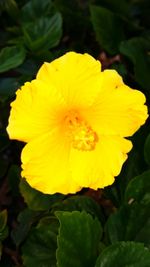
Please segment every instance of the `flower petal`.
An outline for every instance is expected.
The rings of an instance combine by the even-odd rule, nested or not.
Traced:
[[[57,114],[61,109],[63,105],[63,100],[60,95],[51,84],[48,85],[41,81],[33,80],[31,83],[27,82],[23,87],[16,92],[17,96],[13,103],[12,101],[11,107],[12,107],[9,119],[9,124],[7,130],[11,139],[17,139],[26,142],[28,142],[33,139],[40,135],[50,131],[57,126]]]
[[[126,137],[130,136],[138,130],[140,126],[144,124],[148,116],[147,113],[147,108],[144,104],[146,100],[144,94],[139,91],[130,88],[124,84],[118,84],[118,78],[116,74],[116,79],[112,80],[113,75],[109,75],[112,71],[106,71],[104,76],[102,88],[101,92],[95,100],[91,108],[86,112],[86,116],[88,121],[92,126],[94,130],[103,135],[118,135]]]
[[[72,178],[82,187],[89,187],[95,189],[102,188],[106,186],[111,185],[114,181],[115,176],[119,175],[123,164],[127,158],[127,153],[132,149],[132,144],[129,140],[116,136],[100,136],[95,150],[87,152],[83,151],[80,151],[76,149],[71,149],[70,162],[72,173]]]
[[[78,54],[74,52],[70,52],[50,63],[45,63],[40,69],[37,75],[37,79],[44,80],[47,84],[52,83],[63,96],[67,104],[71,106],[71,107],[81,105],[90,105],[95,97],[98,93],[100,89],[100,85],[101,81],[100,76],[101,67],[100,62],[96,60],[91,56],[87,54]]]
[[[44,135],[28,143],[24,148],[22,152],[21,158],[22,162],[22,177],[25,177],[30,186],[46,194],[63,193],[63,194],[74,193],[80,190],[80,186],[75,183],[71,178],[71,174],[69,166],[69,161],[70,145],[67,139],[63,138],[58,131],[55,130],[52,132]]]

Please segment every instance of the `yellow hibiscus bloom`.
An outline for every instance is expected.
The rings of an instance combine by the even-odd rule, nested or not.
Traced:
[[[123,164],[127,158],[127,153],[132,149],[132,142],[123,137],[128,137],[135,133],[148,117],[145,102],[145,97],[140,91],[134,90],[125,85],[120,75],[114,70],[109,70],[101,71],[101,67],[100,62],[96,60],[88,54],[79,54],[74,52],[70,52],[50,63],[44,63],[33,81],[28,82],[17,91],[15,100],[11,105],[11,111],[7,130],[10,138],[20,140],[27,143],[24,148],[21,155],[22,165],[22,177],[25,177],[30,186],[44,193],[52,194],[58,192],[65,194],[74,193],[84,187],[89,187],[95,189],[101,188],[110,185],[114,182],[114,177],[120,173]]]

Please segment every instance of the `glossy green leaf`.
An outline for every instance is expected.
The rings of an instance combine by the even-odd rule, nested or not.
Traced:
[[[117,242],[118,241],[122,241],[133,240],[145,243],[146,247],[150,245],[149,234],[150,236],[150,222],[149,213],[150,207],[146,205],[146,207],[141,204],[135,202],[135,203],[127,205],[122,206],[118,211],[109,217],[107,224],[107,229],[109,240],[113,243]],[[137,216],[138,213],[138,218]]]
[[[76,211],[85,211],[90,214],[94,217],[97,217],[102,221],[100,222],[104,221],[103,215],[100,207],[92,198],[85,196],[80,196],[76,195],[78,196],[73,196],[69,197],[61,202],[58,203],[57,202],[55,206],[54,204],[53,211]]]
[[[22,254],[23,262],[24,266],[31,267],[35,266],[38,267],[56,267],[56,256],[57,240],[58,226],[58,222],[56,219],[52,219],[51,222],[45,223],[40,223],[35,227],[31,230],[22,248]]]
[[[93,4],[90,8],[91,14],[91,18],[97,40],[100,45],[104,49],[109,53],[113,55],[119,52],[119,46],[121,42],[124,38],[124,34],[122,24],[119,18],[119,17],[107,9],[99,6],[94,6]]]
[[[62,18],[60,14],[60,13],[57,12],[57,13],[49,18],[47,17],[41,18],[37,21],[32,23],[26,24],[27,25],[23,26],[24,40],[27,47],[35,52],[36,51],[40,50],[41,51],[49,49],[54,47],[57,46],[60,40],[62,33]]]
[[[150,218],[149,214],[150,208],[150,170],[140,175],[131,180],[127,187],[125,194],[125,203],[122,207],[109,217],[106,227],[109,239],[113,243],[120,241],[134,240],[136,241],[143,242],[146,246],[150,246],[150,238],[149,240],[150,232]]]
[[[51,0],[43,0],[45,1],[37,0],[30,0],[32,1],[28,1],[23,7],[21,11],[21,17],[22,21],[26,23],[30,23],[32,21],[34,22],[40,18],[46,16],[51,13],[52,9],[53,9],[53,5]]]
[[[30,187],[28,183],[23,179],[21,179],[20,184],[20,189],[21,193],[24,198],[24,200],[27,204],[30,209],[38,211],[43,210],[49,210],[55,202],[59,201],[63,199],[63,195],[59,194],[49,195],[48,194],[44,194]]]
[[[73,211],[75,212],[56,212],[56,216],[58,217],[60,223],[60,227],[59,231],[58,240],[57,260],[57,267],[65,267],[67,266],[72,267],[89,267],[94,266],[98,253],[98,247],[102,234],[102,229],[100,223],[97,219],[93,219],[90,215],[85,212]]]
[[[22,47],[13,46],[11,47],[6,47],[1,50],[0,55],[0,63],[1,61],[0,68],[0,73],[3,72],[7,71],[13,68],[15,68],[23,63],[24,60],[26,55],[25,49]]]
[[[144,247],[144,245],[139,243],[129,242],[119,242],[105,249],[100,255],[97,260],[95,267],[124,267],[146,267],[150,266],[150,251]]]
[[[127,187],[125,194],[125,201],[129,203],[135,201],[142,204],[146,206],[146,205],[150,205],[150,171],[147,171],[145,172],[131,180]]]
[[[120,46],[120,52],[124,55],[129,58],[129,59],[132,63],[134,68],[134,73],[135,79],[144,89],[148,90],[149,88],[149,78],[150,60],[150,56],[148,52],[150,48],[150,45],[147,45],[149,42],[150,44],[149,40],[139,37],[124,41],[123,41]]]
[[[150,134],[149,134],[146,140],[144,147],[144,156],[146,161],[149,166],[150,164]]]

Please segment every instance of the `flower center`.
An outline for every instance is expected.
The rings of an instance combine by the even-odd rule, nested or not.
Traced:
[[[68,112],[70,113],[65,117],[65,120],[67,124],[67,128],[70,139],[71,137],[72,146],[76,149],[84,151],[90,151],[95,149],[96,144],[98,141],[98,137],[96,132],[81,118],[77,112],[73,111],[72,112]]]

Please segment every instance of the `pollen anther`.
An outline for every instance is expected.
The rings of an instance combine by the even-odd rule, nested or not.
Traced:
[[[71,138],[72,147],[79,150],[85,151],[89,151],[94,150],[97,142],[98,142],[98,138],[97,134],[78,114],[77,114],[72,113],[67,116],[66,117],[67,126],[68,130],[69,137]]]

